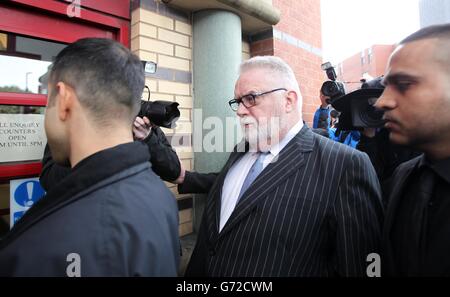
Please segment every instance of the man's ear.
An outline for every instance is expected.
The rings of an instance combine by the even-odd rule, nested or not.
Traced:
[[[288,91],[286,97],[286,112],[289,113],[297,109],[298,97],[297,93],[296,92],[291,90],[292,91]]]
[[[76,98],[76,94],[73,88],[67,84],[63,82],[59,82],[56,84],[57,98],[57,103],[56,103],[58,110],[58,115],[60,120],[63,121],[67,120],[71,113],[73,109]]]

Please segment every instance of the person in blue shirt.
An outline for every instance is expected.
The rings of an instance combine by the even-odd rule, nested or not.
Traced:
[[[313,128],[318,128],[328,130],[330,127],[330,114],[331,108],[328,102],[330,98],[327,96],[323,95],[322,91],[320,91],[320,96],[321,104],[314,114],[313,123]]]
[[[329,138],[333,140],[344,144],[349,146],[353,148],[356,148],[359,142],[361,137],[361,133],[358,131],[354,130],[342,131],[343,130],[336,132],[336,128],[330,128],[329,131]]]
[[[328,138],[335,141],[342,143],[351,147],[355,149],[359,142],[361,137],[361,133],[356,130],[343,130],[336,128],[339,121],[339,117],[340,113],[336,110],[331,107],[330,116],[330,127],[328,130]]]

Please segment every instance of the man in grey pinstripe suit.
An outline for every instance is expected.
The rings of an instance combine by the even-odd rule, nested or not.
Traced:
[[[182,171],[178,180],[180,193],[209,193],[196,245],[186,273],[189,276],[366,276],[367,255],[378,251],[380,238],[380,227],[383,214],[380,189],[376,174],[367,155],[358,151],[315,134],[303,123],[301,109],[302,99],[298,84],[291,68],[281,58],[267,57],[253,57],[241,65],[239,78],[235,87],[235,99],[228,102],[240,118],[246,142],[245,151],[240,151],[237,145],[220,173],[204,174]],[[258,162],[262,163],[262,170],[247,189],[247,179],[254,171]]]

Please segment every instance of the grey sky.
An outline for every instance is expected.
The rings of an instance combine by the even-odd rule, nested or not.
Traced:
[[[323,60],[336,64],[370,46],[374,44],[393,44],[399,41],[408,35],[419,29],[419,7],[418,0],[321,0],[322,16],[322,34]]]

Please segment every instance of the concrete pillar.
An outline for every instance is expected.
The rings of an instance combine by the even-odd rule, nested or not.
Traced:
[[[227,140],[225,130],[226,117],[235,117],[235,113],[229,108],[228,101],[234,97],[234,87],[238,74],[238,68],[242,58],[242,31],[240,17],[231,12],[220,10],[203,10],[193,14],[193,66],[194,112],[193,117],[194,129],[194,150],[203,149],[194,153],[194,169],[198,172],[216,172],[220,170],[229,156],[225,151],[226,143],[234,140]],[[222,140],[223,144],[220,152],[205,152],[202,143],[205,137],[212,129],[204,129],[202,123],[209,117],[219,117],[223,126],[224,135]],[[198,197],[197,194],[194,198],[194,230],[198,231],[199,225],[205,202],[205,197]]]

